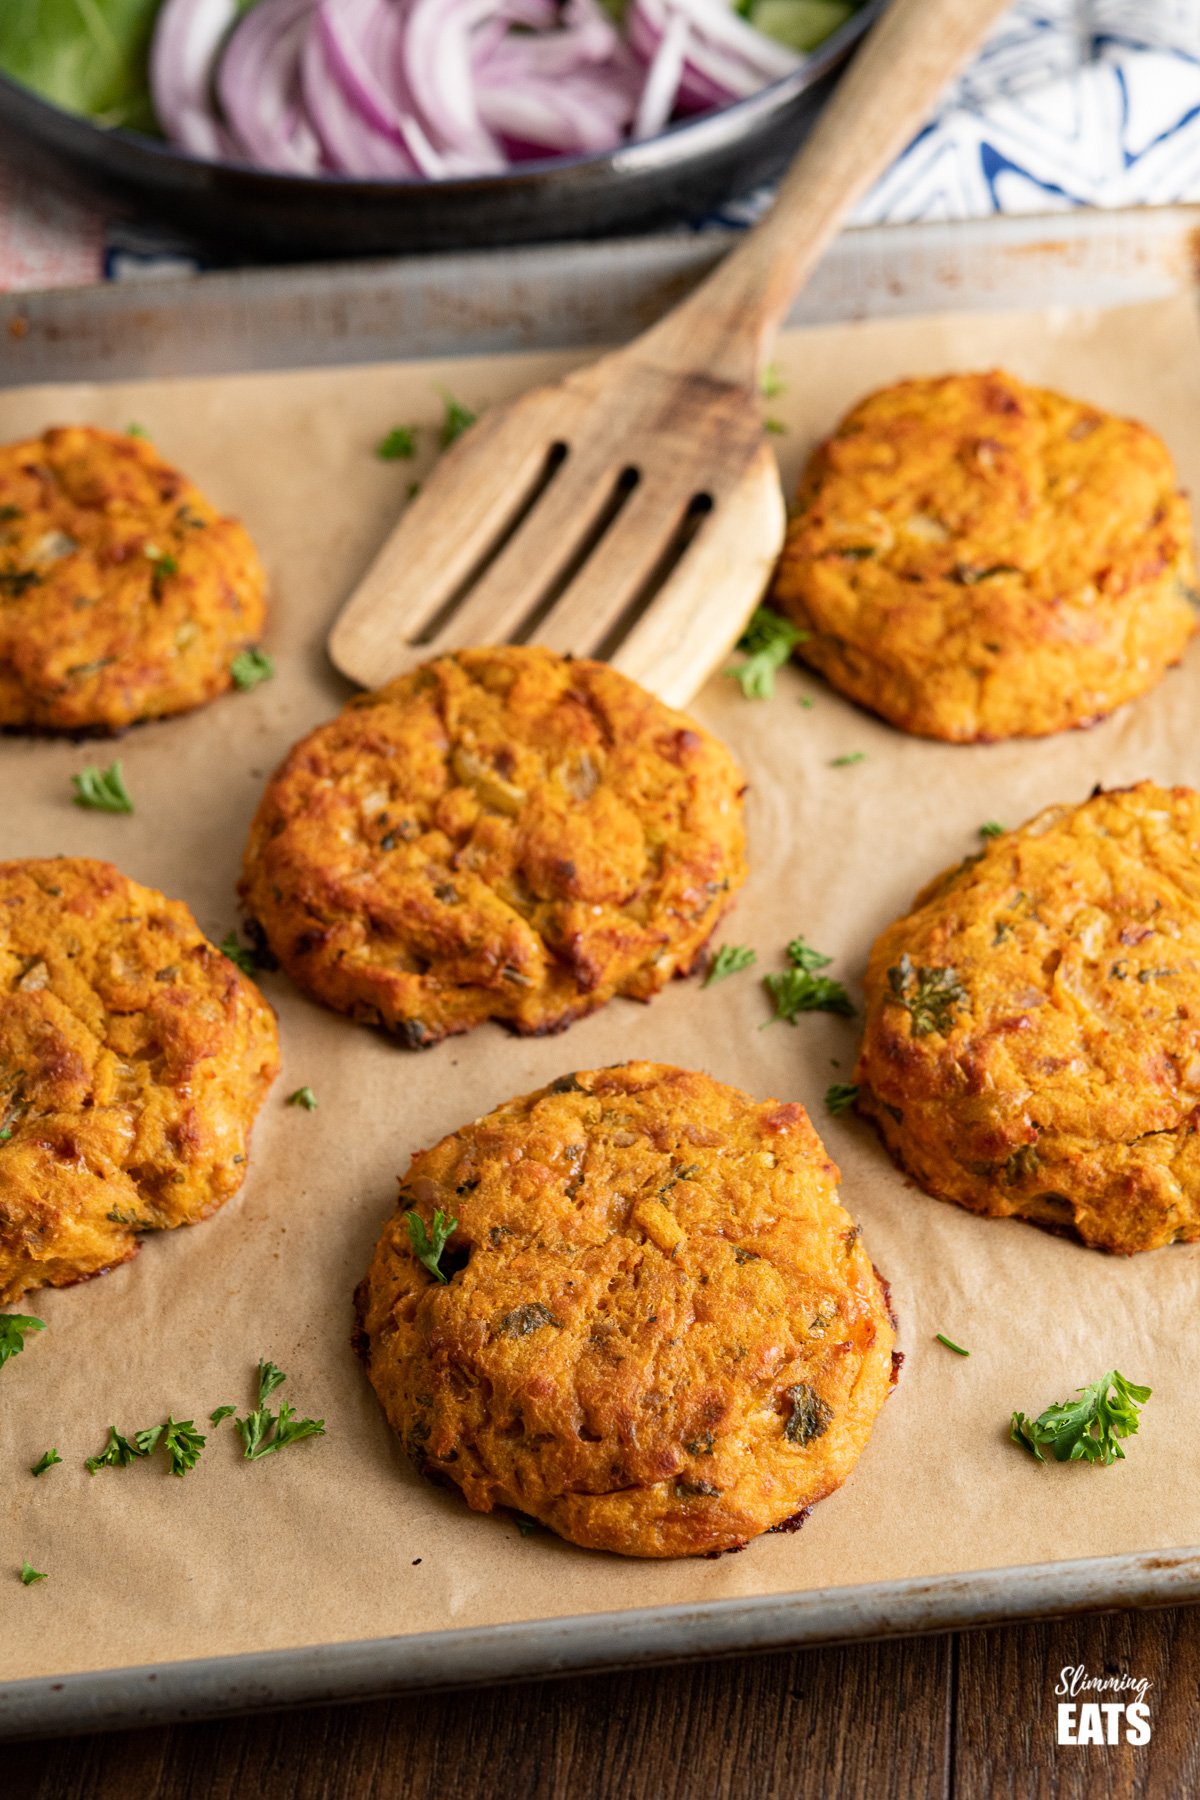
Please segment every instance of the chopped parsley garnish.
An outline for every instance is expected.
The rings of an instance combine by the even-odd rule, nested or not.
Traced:
[[[767,416],[763,421],[763,427],[766,432],[775,435],[786,435],[788,427],[778,418]]]
[[[61,1463],[62,1459],[56,1448],[51,1448],[44,1453],[35,1464],[31,1466],[31,1474],[35,1477],[39,1477],[51,1467]]]
[[[767,608],[757,607],[736,647],[745,654],[746,661],[726,667],[724,674],[737,682],[748,699],[769,699],[774,694],[774,675],[789,659],[795,647],[811,634],[796,627],[788,620]]]
[[[88,765],[71,779],[74,789],[74,804],[83,808],[118,814],[133,814],[134,805],[124,784],[121,760],[116,760],[105,771],[94,765]]]
[[[22,1584],[28,1586],[48,1578],[47,1572],[38,1571],[24,1558],[20,1575]]]
[[[35,586],[41,585],[42,577],[36,570],[19,569],[11,564],[0,570],[0,594],[7,598],[18,599]]]
[[[178,573],[178,562],[173,556],[154,545],[148,544],[144,546],[144,557],[154,565],[154,579],[157,581],[167,576],[172,576]]]
[[[444,409],[444,417],[441,432],[441,444],[443,448],[448,448],[476,422],[477,415],[447,392],[443,391]]]
[[[425,1224],[413,1210],[404,1215],[414,1256],[443,1285],[448,1279],[439,1266],[440,1257],[449,1238],[457,1227],[457,1218],[446,1219],[441,1207],[434,1210],[431,1232],[427,1234]]]
[[[910,1012],[912,1036],[919,1037],[935,1032],[946,1035],[952,1026],[954,1013],[967,1005],[967,996],[954,966],[915,968],[906,952],[898,964],[888,970],[888,981],[893,998]]]
[[[45,1329],[45,1322],[32,1316],[13,1313],[0,1313],[0,1367],[25,1348],[25,1335],[32,1331],[41,1331]]]
[[[992,839],[1004,834],[1005,827],[996,821],[989,821],[980,825],[978,829],[980,836],[985,839]]]
[[[258,1368],[258,1406],[245,1417],[234,1420],[243,1442],[245,1460],[255,1460],[313,1436],[325,1435],[324,1419],[297,1418],[294,1409],[285,1401],[281,1401],[278,1414],[269,1409],[266,1403],[272,1393],[286,1378],[283,1372],[271,1361],[260,1361]]]
[[[133,438],[146,439],[150,436],[147,431],[140,423],[132,422],[125,427],[125,434]]]
[[[960,1357],[969,1357],[970,1352],[953,1341],[946,1335],[939,1333],[935,1335],[935,1340]]]
[[[855,1009],[843,985],[837,981],[814,972],[829,965],[832,959],[808,945],[799,935],[788,944],[787,952],[791,968],[764,976],[764,984],[775,1002],[775,1015],[767,1024],[782,1020],[794,1025],[800,1012],[823,1011],[851,1017]]]
[[[832,759],[829,766],[835,768],[853,766],[866,760],[866,752],[855,751],[840,755]]]
[[[197,1431],[192,1419],[176,1422],[170,1415],[162,1430],[162,1443],[169,1460],[170,1473],[180,1478],[196,1465],[206,1441],[205,1435]]]
[[[11,1124],[6,1124],[0,1131],[0,1144],[8,1142],[11,1138],[13,1134],[13,1128]]]
[[[1019,1411],[1012,1414],[1009,1437],[1029,1451],[1038,1462],[1044,1462],[1043,1447],[1048,1447],[1057,1462],[1084,1460],[1106,1466],[1125,1458],[1120,1440],[1136,1434],[1139,1428],[1139,1410],[1150,1397],[1152,1389],[1129,1382],[1115,1368],[1092,1384],[1076,1390],[1082,1398],[1053,1405],[1032,1421]]]
[[[818,951],[807,943],[801,934],[788,942],[787,955],[792,966],[811,972],[827,967],[832,963],[832,958]]]
[[[410,426],[396,426],[376,445],[376,456],[381,460],[387,461],[400,460],[411,460],[416,454],[416,439],[415,428]]]
[[[744,969],[753,966],[756,961],[756,953],[753,948],[737,945],[722,945],[711,959],[708,971],[703,984],[706,988]]]
[[[89,1474],[94,1475],[98,1469],[109,1467],[126,1467],[134,1461],[149,1454],[157,1440],[160,1428],[151,1428],[149,1432],[136,1434],[133,1442],[116,1430],[115,1426],[110,1425],[108,1442],[100,1453],[84,1462]],[[150,1431],[153,1438],[142,1448],[141,1439],[150,1439]]]
[[[209,1414],[209,1421],[214,1427],[219,1426],[225,1418],[233,1416],[237,1410],[236,1406],[227,1404],[218,1407]]]
[[[859,1094],[859,1085],[854,1083],[836,1083],[827,1088],[825,1099],[826,1107],[831,1114],[836,1116],[850,1111],[854,1106]]]
[[[255,647],[241,651],[230,664],[230,675],[236,687],[243,692],[249,691],[275,674],[275,667],[272,658],[259,648]]]
[[[799,1383],[785,1389],[785,1397],[792,1408],[784,1426],[784,1434],[788,1441],[802,1445],[824,1435],[833,1419],[832,1407],[806,1383]]]
[[[521,1537],[526,1537],[535,1533],[542,1529],[539,1521],[527,1515],[518,1513],[513,1516]]]
[[[786,391],[787,383],[783,378],[777,364],[770,361],[765,367],[759,380],[759,391],[762,397],[767,399],[774,398]]]
[[[318,1103],[312,1088],[306,1085],[296,1090],[288,1097],[287,1104],[301,1107],[310,1112],[317,1109]]]
[[[218,947],[220,952],[243,973],[253,977],[258,971],[258,963],[254,950],[241,944],[235,932],[230,931]]]

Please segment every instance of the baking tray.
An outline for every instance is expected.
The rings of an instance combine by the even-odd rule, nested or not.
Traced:
[[[385,1692],[554,1674],[941,1629],[1105,1607],[1167,1605],[1200,1597],[1200,1548],[1187,1548],[671,1606],[638,1608],[497,1627],[449,1630],[14,1681],[0,1689],[0,1735],[80,1731],[272,1706],[364,1697]],[[720,242],[701,236],[403,263],[227,275],[9,298],[0,303],[0,384],[326,366],[610,341],[625,336],[669,305],[719,255]],[[1089,215],[850,233],[835,245],[794,315],[795,324],[954,309],[1115,305],[1172,293],[1192,285],[1200,209],[1174,209],[1127,215]]]

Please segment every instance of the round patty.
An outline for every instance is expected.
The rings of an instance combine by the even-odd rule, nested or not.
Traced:
[[[873,1118],[896,1160],[930,1193],[992,1216],[1016,1215],[1075,1230],[1088,1245],[1129,1253],[1200,1236],[1200,796],[1187,788],[1165,790],[1148,783],[1095,795],[1080,807],[1052,807],[929,885],[873,946],[866,983],[866,1025],[858,1064],[859,1108]]]
[[[82,427],[50,429],[38,438],[0,448],[0,727],[60,731],[118,732],[134,722],[189,710],[229,688],[233,657],[258,641],[264,622],[264,577],[254,548],[242,525],[220,514],[142,438]]]
[[[648,1000],[670,977],[691,971],[745,873],[741,772],[722,744],[609,667],[532,648],[471,649],[431,663],[352,703],[295,747],[269,784],[252,827],[241,890],[248,910],[296,983],[329,1006],[391,1029],[417,1048],[495,1017],[523,1034],[555,1031],[620,994]]]
[[[57,858],[0,863],[0,1301],[12,1301],[31,1288],[72,1284],[134,1256],[140,1232],[189,1224],[207,1216],[238,1190],[245,1174],[249,1127],[279,1064],[275,1017],[255,986],[204,939],[187,907],[126,878],[106,862]]]
[[[1151,688],[1181,655],[1195,628],[1191,521],[1170,454],[1154,431],[994,372],[901,382],[861,401],[813,456],[803,479],[774,589],[774,603],[808,634],[796,652],[847,695],[909,733],[959,742],[1042,735],[1091,723]]]
[[[838,1172],[799,1103],[759,1102],[704,1075],[642,1061],[564,1077],[487,1115],[414,1158],[358,1296],[361,1350],[385,1414],[422,1472],[459,1486],[473,1510],[514,1507],[579,1545],[650,1558],[737,1548],[760,1532],[789,1523],[847,1478],[893,1381],[893,1331],[884,1287],[837,1197]],[[443,1286],[413,1252],[407,1213],[432,1232],[438,1211],[457,1223],[440,1261],[450,1280]]]

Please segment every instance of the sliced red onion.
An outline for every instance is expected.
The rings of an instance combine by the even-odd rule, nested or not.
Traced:
[[[309,174],[318,172],[322,165],[320,144],[303,108],[300,81],[300,57],[318,0],[259,0],[233,32],[217,70],[217,94],[229,125],[247,155],[269,169]]]
[[[692,26],[681,10],[671,16],[659,41],[648,69],[633,123],[632,137],[639,140],[655,135],[665,127],[676,107]]]
[[[471,73],[471,31],[489,17],[493,0],[408,0],[405,32],[401,41],[400,72],[406,88],[417,102],[434,147],[445,155],[448,170],[476,173],[497,172],[506,165],[501,148],[480,119]]]
[[[213,111],[211,86],[213,64],[226,35],[238,16],[237,0],[167,0],[157,17],[149,58],[150,83],[155,112],[164,131],[173,142],[201,157],[218,158],[236,154],[236,145]]]
[[[804,58],[761,35],[735,12],[730,0],[631,0],[622,33],[598,0],[258,0],[239,18],[243,0],[163,0],[152,46],[152,83],[159,120],[172,140],[202,156],[235,155],[287,173],[312,174],[326,169],[349,176],[390,180],[491,174],[523,156],[596,152],[661,131],[674,115],[729,103],[792,71]]]

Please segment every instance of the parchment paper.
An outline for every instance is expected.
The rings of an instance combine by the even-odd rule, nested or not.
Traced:
[[[1200,1245],[1114,1260],[1015,1222],[979,1220],[907,1186],[864,1123],[826,1114],[824,1090],[851,1075],[857,1024],[817,1014],[760,1031],[770,1009],[755,973],[712,989],[679,982],[647,1008],[620,1001],[558,1038],[523,1042],[491,1027],[417,1055],[304,999],[278,973],[262,982],[280,1017],[285,1067],[259,1119],[244,1191],[209,1223],[150,1240],[134,1262],[77,1289],[37,1294],[24,1304],[49,1324],[0,1375],[0,1676],[11,1677],[935,1574],[1200,1543],[1194,1354]],[[523,1538],[508,1515],[478,1516],[410,1471],[349,1348],[350,1300],[412,1149],[559,1073],[638,1055],[702,1067],[756,1095],[804,1099],[843,1170],[845,1199],[894,1290],[906,1367],[854,1476],[795,1536],[765,1536],[738,1557],[653,1564],[582,1552],[540,1532]],[[562,356],[11,392],[0,398],[0,433],[8,440],[55,422],[139,423],[215,500],[244,517],[267,562],[275,599],[267,640],[278,678],[186,718],[134,730],[119,745],[0,741],[0,853],[105,855],[132,876],[186,899],[217,942],[236,922],[234,887],[248,824],[265,778],[293,741],[349,696],[321,649],[329,620],[431,455],[441,382],[477,407],[569,365]],[[981,821],[1019,823],[1047,802],[1082,800],[1096,781],[1200,782],[1200,645],[1157,691],[1096,729],[1037,742],[955,749],[907,738],[859,711],[804,672],[785,670],[770,703],[748,703],[731,681],[714,680],[694,709],[741,756],[750,775],[751,878],[718,937],[757,946],[762,970],[782,966],[784,942],[801,930],[856,993],[871,940],[932,873],[976,848]],[[778,358],[789,387],[770,407],[791,426],[779,444],[789,489],[809,445],[867,388],[902,375],[998,364],[1143,418],[1165,433],[1189,486],[1200,490],[1200,342],[1191,298],[1103,314],[955,316],[820,329],[790,335]],[[260,1355],[287,1370],[286,1398],[326,1420],[329,1436],[248,1465],[227,1422],[185,1480],[171,1479],[162,1458],[88,1478],[82,1458],[101,1449],[110,1420],[126,1430],[249,1400]],[[1005,1436],[1011,1408],[1036,1412],[1114,1365],[1155,1391],[1127,1461],[1112,1468],[1035,1466]],[[119,753],[138,810],[128,819],[73,808],[71,772]],[[424,462],[383,464],[372,448],[391,425],[428,420]],[[66,1462],[33,1482],[28,1466],[52,1444]],[[50,1578],[26,1590],[15,1577],[24,1556]],[[302,1083],[316,1090],[315,1113],[284,1104]],[[963,1361],[931,1340],[941,1330],[972,1351]],[[832,769],[831,758],[854,750],[867,761]]]

